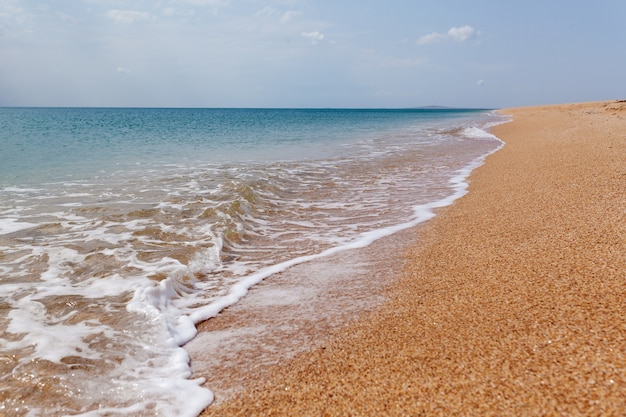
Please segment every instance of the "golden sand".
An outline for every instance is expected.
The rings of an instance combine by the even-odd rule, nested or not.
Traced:
[[[507,145],[470,176],[470,193],[439,213],[433,221],[418,229],[420,243],[409,250],[410,264],[388,291],[388,303],[362,317],[324,345],[275,367],[268,379],[249,383],[246,389],[226,402],[209,407],[204,416],[327,416],[440,415],[445,416],[626,415],[626,103],[616,101],[506,110],[515,120],[493,130]]]

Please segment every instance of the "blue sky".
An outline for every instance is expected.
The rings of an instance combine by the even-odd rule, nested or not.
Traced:
[[[527,0],[521,1],[483,0],[179,0],[0,0],[0,106],[125,106],[192,107],[406,107],[432,105],[488,108],[626,98],[626,0]]]

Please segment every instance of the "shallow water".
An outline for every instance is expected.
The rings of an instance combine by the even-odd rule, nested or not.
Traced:
[[[251,285],[290,266],[362,245],[428,218],[433,204],[447,204],[464,192],[462,180],[482,157],[501,144],[484,130],[503,119],[488,112],[464,111],[368,110],[139,109],[0,109],[0,279],[1,291],[0,346],[0,410],[13,415],[195,415],[212,400],[211,392],[200,386],[201,380],[192,380],[186,351],[180,347],[196,334],[195,324],[240,299]]]

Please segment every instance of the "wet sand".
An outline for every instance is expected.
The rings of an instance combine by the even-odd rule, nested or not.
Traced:
[[[408,261],[396,280],[384,289],[385,302],[307,352],[299,353],[265,370],[263,376],[244,381],[244,390],[207,408],[203,416],[312,416],[439,415],[515,416],[534,415],[623,415],[626,403],[626,103],[614,101],[505,110],[515,120],[493,130],[507,145],[470,176],[470,194],[438,212],[437,218],[414,230],[417,241],[408,251]]]

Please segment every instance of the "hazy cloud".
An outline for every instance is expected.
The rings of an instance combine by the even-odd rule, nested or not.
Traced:
[[[192,16],[196,13],[193,8],[184,8],[178,9],[171,7],[165,7],[160,10],[161,15],[167,17],[179,16],[186,17]]]
[[[272,16],[276,14],[277,12],[277,10],[269,6],[267,6],[262,9],[256,12],[258,13],[255,13],[259,16]]]
[[[65,23],[68,22],[76,22],[76,19],[71,15],[66,13],[60,12],[56,12],[56,16],[63,22]]]
[[[4,20],[8,22],[23,23],[32,16],[23,8],[18,6],[19,2],[14,0],[0,0],[0,19]]]
[[[302,12],[298,11],[293,11],[291,10],[284,13],[280,20],[281,23],[285,24],[302,15]]]
[[[0,2],[0,17],[5,18],[11,18],[20,15],[23,11],[23,9],[19,7],[15,4],[16,2],[8,0],[6,1]]]
[[[418,45],[422,45],[435,43],[444,40],[450,40],[458,42],[465,42],[471,39],[476,37],[478,35],[478,31],[469,25],[467,25],[460,27],[454,27],[449,29],[447,33],[443,34],[435,32],[430,34],[425,35],[419,38],[416,42]]]
[[[325,35],[322,33],[318,31],[313,31],[315,32],[302,32],[301,35],[306,38],[310,40],[313,44],[317,44],[325,39]]]
[[[420,45],[435,43],[445,38],[445,35],[444,35],[437,33],[430,33],[432,34],[425,35],[421,37],[417,40],[417,44]]]
[[[214,7],[225,6],[229,4],[229,0],[179,0],[180,3],[183,3],[196,6],[210,6]]]
[[[161,13],[165,16],[172,16],[176,14],[176,10],[175,9],[170,7],[166,7],[161,10]]]
[[[265,16],[269,17],[280,16],[279,20],[281,24],[286,24],[303,15],[303,12],[294,10],[290,10],[283,12],[279,10],[272,7],[267,6],[260,10],[255,13],[259,16]]]
[[[107,12],[105,16],[119,23],[132,23],[136,21],[142,21],[151,19],[152,15],[150,13],[131,10],[119,10],[115,9]]]

